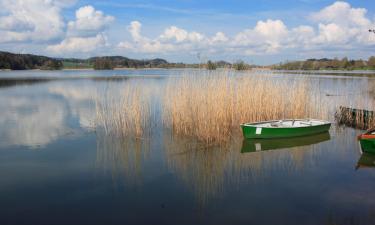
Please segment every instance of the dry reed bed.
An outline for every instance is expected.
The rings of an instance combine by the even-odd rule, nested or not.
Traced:
[[[172,131],[173,135],[184,137],[194,138],[207,146],[226,144],[235,135],[240,134],[240,123],[295,118],[318,118],[332,121],[336,109],[340,106],[354,107],[374,109],[373,99],[369,100],[360,95],[327,95],[311,80],[293,76],[273,77],[246,73],[234,75],[231,70],[213,72],[202,72],[169,78],[166,86],[158,84],[155,91],[149,91],[150,87],[145,87],[143,83],[123,83],[118,92],[111,91],[98,95],[96,102],[97,125],[104,128],[105,132],[124,137],[145,138],[151,133],[151,128],[161,121],[164,128]],[[156,107],[152,107],[152,98],[157,98],[162,101]],[[335,91],[340,94],[340,89]]]
[[[289,118],[304,118],[316,114],[310,100],[311,96],[308,81],[299,79],[280,79],[262,78],[249,75],[239,76],[232,75],[228,72],[223,73],[218,73],[201,75],[188,75],[171,80],[167,86],[164,102],[163,113],[163,119],[165,126],[171,129],[175,134],[190,137],[194,137],[208,145],[226,143],[239,129],[239,124],[246,122],[259,121]]]
[[[361,93],[360,95],[351,96],[351,98],[341,98],[341,100],[345,100],[345,103],[342,103],[337,109],[335,114],[335,118],[338,123],[342,124],[356,128],[365,130],[368,129],[375,127],[375,80],[368,80],[367,85],[367,89],[365,88],[360,89]]]
[[[113,181],[117,183],[117,177],[126,177],[126,184],[138,184],[141,176],[142,161],[148,158],[150,143],[149,137],[153,126],[153,111],[151,101],[152,95],[152,91],[144,89],[144,85],[138,82],[132,82],[128,83],[120,83],[120,85],[110,85],[106,90],[102,90],[95,95],[96,110],[97,158],[97,166],[112,174]]]
[[[101,97],[96,97],[96,122],[97,126],[103,128],[107,134],[115,135],[121,137],[127,137],[142,138],[150,133],[152,119],[151,98],[150,92],[144,91],[139,83],[135,84],[136,85],[125,84],[118,93],[112,91],[99,95]]]

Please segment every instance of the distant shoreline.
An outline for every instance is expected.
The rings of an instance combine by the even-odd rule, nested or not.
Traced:
[[[362,75],[360,74],[369,75],[375,75],[375,70],[368,69],[366,70],[283,70],[279,69],[261,68],[252,68],[241,71],[264,71],[275,72],[283,74],[287,73],[292,74],[306,74],[339,75],[346,74],[355,75]],[[194,70],[199,70],[199,68],[191,67],[179,68],[156,68],[158,67],[152,68],[131,68],[117,67],[112,69],[106,70],[96,70],[93,68],[65,68],[58,70],[33,69],[18,70],[4,69],[0,69],[0,74],[1,72],[22,71],[44,71],[48,72],[57,71],[109,71],[130,70],[128,71],[137,70],[183,70],[187,69]],[[217,70],[226,69],[231,69],[229,68],[217,68]],[[200,68],[201,70],[208,70],[205,68]]]

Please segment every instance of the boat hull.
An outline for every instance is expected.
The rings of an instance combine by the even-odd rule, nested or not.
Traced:
[[[241,127],[243,132],[243,136],[246,138],[250,139],[275,138],[286,138],[293,137],[304,136],[321,133],[326,132],[330,129],[331,124],[330,123],[326,123],[324,124],[311,126],[301,127],[280,127],[276,128],[268,127],[263,127],[260,129],[255,124],[254,126],[242,124]]]
[[[360,142],[361,148],[363,152],[375,154],[375,139],[361,139]]]

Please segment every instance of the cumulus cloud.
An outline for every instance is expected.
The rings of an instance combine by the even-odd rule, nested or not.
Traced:
[[[311,18],[316,21],[326,23],[332,23],[347,27],[350,26],[367,26],[371,24],[370,20],[366,18],[367,9],[361,8],[352,8],[350,4],[346,2],[341,1],[337,1],[331,5],[326,7],[318,12],[311,14]]]
[[[375,44],[375,37],[368,32],[369,28],[373,27],[375,23],[366,17],[367,10],[363,8],[353,8],[349,3],[338,1],[331,5],[326,7],[320,11],[311,15],[312,20],[319,23],[319,35],[312,40],[316,44],[325,44],[344,45],[348,44],[352,46],[361,45],[371,45]]]
[[[217,32],[214,37],[212,37],[211,41],[214,43],[220,43],[227,42],[229,40],[227,36],[222,32]]]
[[[156,38],[143,37],[141,33],[142,24],[138,21],[132,21],[128,28],[133,41],[124,41],[118,44],[119,48],[125,49],[136,52],[153,53],[166,53],[183,51],[195,53],[198,51],[204,51],[212,53],[220,51],[230,54],[245,55],[250,55],[277,54],[287,50],[304,50],[317,51],[335,48],[337,49],[360,48],[375,45],[375,35],[369,34],[368,29],[375,26],[375,22],[366,17],[367,10],[363,8],[353,8],[349,3],[338,1],[308,16],[315,25],[301,25],[296,27],[288,28],[284,22],[280,20],[270,20],[258,21],[254,27],[245,29],[230,37],[222,32],[217,32],[214,36],[210,37],[204,34],[198,32],[185,30],[176,26],[171,26],[167,28]]]
[[[54,52],[55,54],[70,53],[85,53],[92,52],[99,49],[104,47],[109,46],[105,32],[104,32],[108,27],[114,20],[114,17],[108,15],[104,15],[102,11],[95,10],[93,6],[88,5],[80,8],[76,11],[76,20],[68,22],[68,28],[66,36],[59,44],[51,45],[47,46],[47,51]]]
[[[135,42],[142,42],[147,41],[147,40],[143,38],[141,34],[141,30],[142,24],[140,22],[136,21],[132,21],[128,27],[128,31],[129,31],[132,37]]]
[[[67,6],[73,3],[73,1],[53,0],[45,1],[47,0],[0,0],[0,6],[2,9],[2,16],[0,16],[0,43],[9,42],[36,41],[42,42],[49,41],[60,38],[64,33],[65,24],[61,12],[62,8]]]
[[[138,21],[132,21],[128,27],[128,30],[132,38],[132,41],[126,41],[120,42],[117,46],[121,49],[126,49],[132,51],[147,53],[162,53],[177,52],[182,50],[192,52],[194,52],[205,49],[207,45],[211,45],[228,40],[224,33],[220,32],[216,33],[216,35],[210,38],[198,32],[194,31],[189,31],[175,26],[171,26],[165,29],[164,32],[154,39],[143,36],[141,32],[142,24]]]
[[[129,35],[126,39],[115,45],[118,48],[110,50],[121,52],[131,52],[147,54],[191,53],[206,52],[211,54],[223,52],[227,55],[258,55],[277,54],[307,51],[325,52],[343,50],[370,49],[375,46],[375,36],[367,31],[375,26],[375,20],[369,17],[366,8],[354,8],[347,2],[337,1],[306,17],[312,22],[308,25],[301,25],[293,27],[288,27],[286,22],[278,19],[270,19],[262,20],[230,36],[222,31],[211,34],[186,29],[172,24],[164,29],[157,35],[153,37],[149,37],[142,34],[142,24],[138,21],[133,21],[126,27]],[[66,22],[62,15],[64,7],[70,7],[75,4],[77,0],[0,0],[0,43],[35,43],[42,44],[47,52],[59,55],[66,53],[72,54],[94,52],[104,47],[109,48],[114,45],[109,44],[106,32],[115,19],[115,18],[89,5],[81,7],[76,10],[74,19]]]
[[[236,45],[246,47],[250,47],[254,48],[253,50],[257,51],[261,51],[269,53],[273,53],[276,52],[286,44],[286,40],[289,32],[287,28],[284,23],[280,20],[268,20],[266,21],[259,21],[253,29],[248,29],[243,31],[239,33],[234,37],[234,41],[233,45]]]
[[[68,35],[75,36],[89,36],[96,35],[99,31],[103,31],[105,29],[114,21],[114,17],[104,15],[102,11],[95,10],[95,8],[89,5],[79,8],[76,12],[76,21],[69,21],[68,26]]]
[[[108,45],[107,41],[107,37],[104,34],[100,33],[93,37],[68,37],[65,39],[60,43],[56,45],[51,45],[47,47],[47,50],[52,52],[59,53],[71,53],[82,52],[84,53],[91,52],[100,48],[104,47]]]

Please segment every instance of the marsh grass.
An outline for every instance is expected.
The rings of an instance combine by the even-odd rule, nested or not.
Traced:
[[[349,96],[345,98],[341,98],[342,104],[336,108],[335,119],[339,125],[344,125],[364,130],[375,128],[375,84],[374,80],[367,80],[367,89],[363,88],[358,90],[360,94]]]
[[[226,146],[234,136],[241,135],[240,123],[296,118],[315,118],[333,121],[335,113],[341,106],[372,110],[374,109],[374,101],[361,95],[352,95],[345,92],[349,90],[356,90],[359,86],[347,87],[348,90],[334,90],[334,86],[329,88],[332,94],[327,95],[319,84],[312,79],[299,76],[286,76],[278,77],[263,75],[248,72],[237,73],[233,70],[220,70],[216,71],[198,71],[180,76],[169,77],[167,83],[155,85],[157,91],[152,91],[150,87],[138,82],[122,83],[117,91],[109,90],[103,93],[99,93],[96,101],[97,125],[104,129],[106,133],[112,133],[119,137],[142,139],[150,136],[151,130],[162,121],[161,129],[167,129],[175,136],[197,139],[204,146]],[[365,94],[369,95],[370,91]]]
[[[150,92],[144,91],[139,83],[133,85],[125,84],[118,93],[111,90],[101,94],[96,97],[96,125],[105,129],[106,134],[110,134],[122,137],[143,138],[149,136],[152,128],[152,121],[151,96]]]
[[[371,111],[360,109],[355,109],[343,107],[340,107],[336,113],[335,116],[338,123],[344,125],[364,130],[370,129],[375,127],[375,115],[373,111]]]
[[[201,141],[207,145],[213,145],[225,143],[234,135],[240,131],[239,125],[242,123],[269,120],[277,120],[287,118],[305,118],[310,116],[316,114],[310,100],[311,96],[308,81],[303,79],[273,79],[249,75],[235,76],[228,71],[217,73],[210,73],[202,75],[188,75],[170,80],[167,86],[164,98],[163,119],[165,126],[169,128],[177,135],[190,137],[194,137]]]
[[[138,82],[131,82],[129,83],[120,83],[116,85],[110,85],[104,90],[100,90],[95,97],[96,109],[97,160],[97,166],[111,173],[114,182],[117,183],[119,177],[126,177],[126,183],[135,185],[139,184],[142,171],[142,161],[148,158],[150,146],[150,137],[153,127],[153,119],[152,98],[152,92],[149,88],[145,90],[143,85]]]

